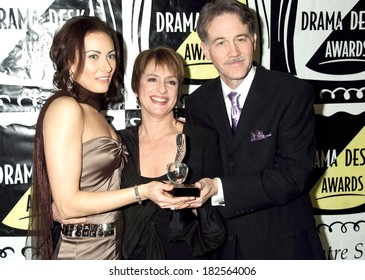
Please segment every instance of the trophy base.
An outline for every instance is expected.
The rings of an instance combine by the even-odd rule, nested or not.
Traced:
[[[189,196],[199,197],[200,195],[200,189],[191,184],[181,184],[183,185],[176,186],[173,188],[172,193],[174,197],[178,197]]]

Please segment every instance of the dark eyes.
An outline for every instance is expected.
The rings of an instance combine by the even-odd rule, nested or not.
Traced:
[[[146,80],[149,82],[157,82],[157,78],[153,77],[150,77]],[[169,80],[168,82],[167,80],[167,83],[174,86],[177,85],[177,81],[173,80]]]
[[[98,57],[98,55],[94,54],[87,56],[91,59],[96,60]]]
[[[146,80],[149,82],[153,82],[158,81],[156,80],[158,79],[154,78],[151,77]]]
[[[240,36],[242,37],[238,37],[233,41],[237,44],[242,44],[247,42],[248,40],[248,36]],[[220,40],[216,41],[215,45],[219,47],[222,46],[228,46],[229,42],[228,40]]]
[[[98,54],[90,54],[88,57],[89,59],[96,60],[100,57],[99,56]],[[116,54],[114,53],[109,54],[107,55],[107,59],[114,60],[116,59]]]

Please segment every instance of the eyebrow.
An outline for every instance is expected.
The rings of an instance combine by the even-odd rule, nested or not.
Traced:
[[[155,77],[161,77],[161,76],[154,73],[149,73],[151,74],[146,74],[146,77],[152,76]],[[165,77],[168,78],[172,78],[177,79],[177,77],[173,75]]]
[[[242,33],[237,35],[233,38],[242,37],[250,37],[250,34],[244,33]],[[212,41],[213,43],[219,40],[224,40],[228,38],[226,37],[219,37],[217,38]]]
[[[213,43],[219,40],[223,40],[227,38],[225,37],[219,37],[215,39],[211,42]]]
[[[87,50],[89,51],[85,51],[85,53],[94,52],[101,54],[101,51],[95,50]],[[109,54],[113,52],[116,52],[114,49],[110,51],[107,53]]]

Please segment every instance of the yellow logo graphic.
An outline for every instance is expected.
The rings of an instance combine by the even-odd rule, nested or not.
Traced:
[[[28,207],[28,201],[30,194],[30,187],[27,192],[26,192],[3,220],[2,223],[12,228],[27,230],[28,228],[29,216],[28,218],[29,212],[27,211]]]
[[[321,177],[317,182],[311,192],[311,197],[313,205],[316,208],[326,210],[340,210],[352,208],[361,205],[365,203],[365,149],[364,145],[365,135],[365,126],[348,145],[338,156],[332,164]]]
[[[190,79],[197,80],[204,80],[216,78],[218,74],[211,61],[207,60],[204,55],[200,47],[200,40],[196,32],[192,32],[182,44],[177,51],[183,58],[185,62],[184,67],[189,69],[185,69],[185,77]]]

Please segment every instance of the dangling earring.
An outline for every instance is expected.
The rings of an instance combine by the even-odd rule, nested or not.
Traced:
[[[173,114],[175,119],[176,119],[180,116],[177,115],[179,115],[179,111],[177,105],[176,105],[173,110]]]
[[[140,103],[139,98],[140,97],[136,96],[136,108],[139,109],[140,107]]]
[[[70,71],[70,73],[68,79],[66,83],[67,90],[70,91],[73,87],[73,82],[74,84],[73,78],[73,74],[74,76],[73,72]]]

